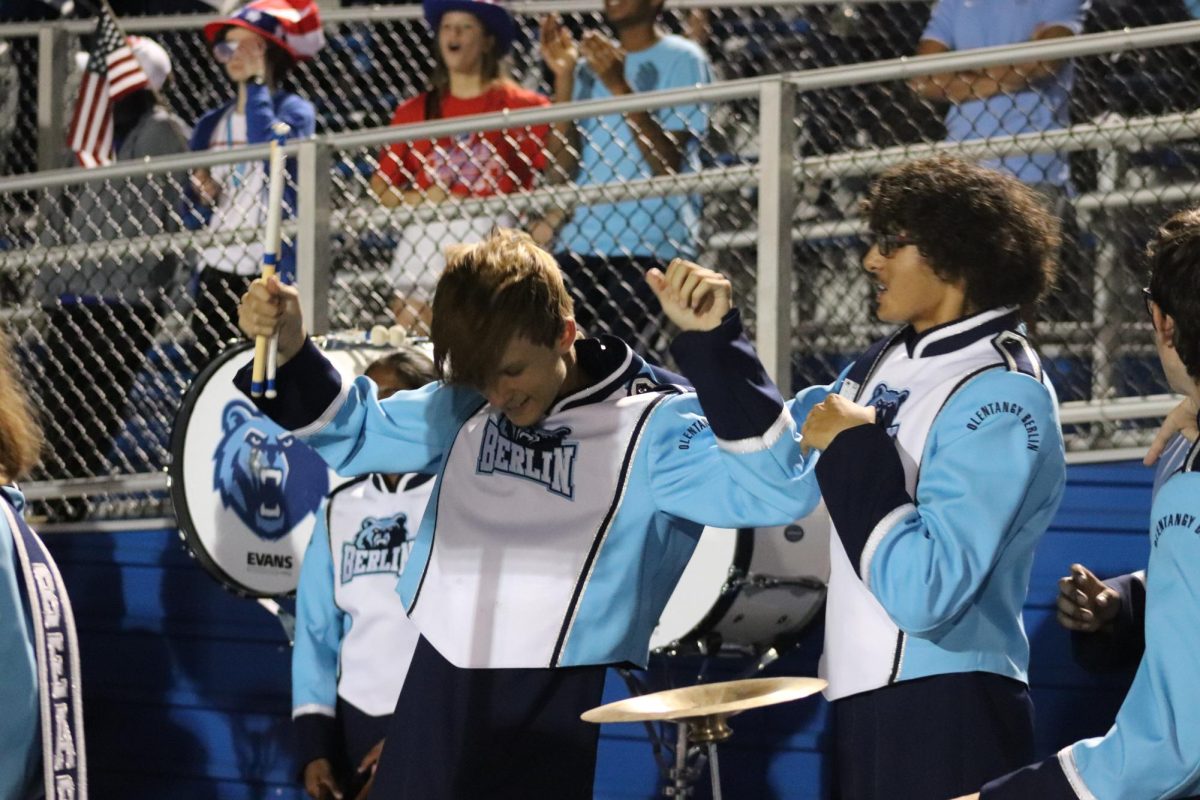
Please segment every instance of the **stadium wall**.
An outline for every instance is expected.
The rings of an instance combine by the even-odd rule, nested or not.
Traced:
[[[48,536],[76,607],[82,640],[87,741],[93,797],[138,800],[257,800],[269,798],[303,799],[290,749],[289,650],[280,624],[255,602],[227,593],[188,557],[173,529]],[[1104,576],[1143,567],[1147,554],[1145,531],[1151,472],[1135,462],[1071,466],[1065,502],[1038,553],[1025,620],[1031,638],[1039,752],[1044,755],[1077,738],[1104,733],[1110,723],[1130,676],[1097,677],[1082,672],[1070,660],[1068,635],[1053,622],[1054,583],[1072,561],[1082,561]],[[732,721],[736,736],[720,750],[726,794],[731,797],[803,800],[828,796],[824,742],[825,704],[820,700],[751,712]],[[596,784],[596,800],[622,800],[655,797],[657,776],[651,749],[641,726],[607,726],[602,732]],[[671,670],[656,669],[651,677],[658,685],[691,683],[702,667],[707,681],[736,677],[734,664],[687,662]],[[797,648],[765,674],[815,674],[821,631],[814,625]],[[611,672],[606,700],[626,696],[624,684]]]

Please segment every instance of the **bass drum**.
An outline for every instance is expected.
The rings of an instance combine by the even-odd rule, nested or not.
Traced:
[[[738,530],[705,528],[689,563],[668,602],[651,637],[650,650],[668,655],[700,653],[759,654],[773,647],[782,650],[791,645],[822,608],[829,576],[830,519],[823,503],[807,517],[785,526]]]
[[[253,343],[245,342],[227,349],[203,370],[187,390],[173,427],[169,473],[171,496],[178,525],[186,547],[208,573],[235,593],[252,597],[273,597],[295,593],[302,559],[314,528],[317,510],[329,491],[344,482],[308,447],[259,412],[233,385],[234,373],[253,360]],[[346,380],[353,380],[374,360],[395,350],[391,347],[368,345],[360,337],[328,337],[314,340]]]

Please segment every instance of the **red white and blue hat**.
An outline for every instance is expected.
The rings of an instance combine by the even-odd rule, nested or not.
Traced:
[[[230,17],[207,24],[203,29],[204,35],[210,46],[215,44],[222,30],[231,26],[241,27],[257,34],[282,48],[295,60],[309,60],[325,45],[325,39],[316,3],[311,0],[254,0],[235,12]]]
[[[507,53],[511,48],[516,32],[516,27],[513,19],[502,0],[423,0],[424,14],[429,25],[436,36],[442,16],[448,11],[463,11],[476,16],[487,30],[496,40],[502,53]]]

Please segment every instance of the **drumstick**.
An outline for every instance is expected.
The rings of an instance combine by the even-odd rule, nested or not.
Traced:
[[[264,281],[275,275],[281,249],[282,195],[286,176],[282,148],[290,129],[285,123],[276,123],[272,129],[269,160],[269,182],[265,237],[261,276]],[[263,397],[270,399],[276,397],[275,376],[276,370],[278,337],[277,333],[270,336],[256,336],[251,386],[251,397]]]

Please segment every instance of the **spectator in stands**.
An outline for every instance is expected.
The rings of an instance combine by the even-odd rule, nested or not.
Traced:
[[[315,109],[310,102],[285,88],[285,78],[298,61],[312,58],[325,43],[316,4],[295,0],[294,8],[269,0],[254,0],[227,18],[206,25],[203,32],[213,54],[235,86],[235,98],[199,118],[190,143],[192,150],[224,149],[269,142],[276,122],[288,125],[288,138],[307,138],[315,133]],[[198,365],[217,355],[223,342],[237,335],[236,311],[239,299],[261,268],[261,234],[252,234],[252,241],[207,246],[202,249],[192,324]],[[264,229],[268,173],[266,161],[254,161],[194,170],[184,220],[188,227],[223,231]],[[279,269],[289,282],[294,277],[295,251],[285,242]],[[290,180],[283,193],[284,219],[296,213],[295,183]]]
[[[38,393],[46,413],[44,426],[49,444],[46,468],[50,476],[66,478],[109,474],[109,445],[122,429],[130,391],[156,335],[168,294],[181,268],[175,252],[144,252],[125,256],[118,244],[112,256],[47,260],[37,277],[38,292],[48,316],[44,339],[48,351]],[[47,197],[41,242],[48,246],[95,242],[172,232],[177,229],[175,211],[182,197],[176,189],[187,176],[158,175],[82,184],[75,189]],[[151,38],[130,36],[131,49],[149,83],[115,101],[112,114],[114,152],[117,161],[131,161],[186,152],[189,132],[185,123],[165,108],[160,97],[173,68],[167,52]],[[65,516],[78,517],[83,506],[72,504]]]
[[[924,99],[951,104],[945,118],[948,141],[957,141],[1059,129],[1069,125],[1069,98],[1074,78],[1074,65],[1061,59],[1003,65],[987,69],[918,77],[909,84]],[[1068,37],[1080,34],[1092,0],[1051,0],[1015,3],[1008,0],[938,0],[918,46],[918,55]],[[1048,298],[1044,313],[1055,318],[1091,317],[1091,266],[1080,251],[1067,156],[1063,153],[1045,152],[982,161],[983,165],[1006,171],[1038,190],[1062,223],[1059,289]]]
[[[957,141],[1057,129],[1069,125],[1069,96],[1073,79],[1073,65],[1060,60],[1010,64],[977,71],[965,71],[914,78],[909,85],[927,100],[951,103],[945,120],[948,140]],[[1044,2],[1013,3],[1006,0],[938,0],[918,46],[917,55],[925,55],[1079,35],[1091,0],[1048,0]],[[1069,167],[1064,154],[1040,153],[987,161],[983,165],[1007,171],[1026,183],[1039,187],[1052,198],[1065,190],[1069,181]]]
[[[663,268],[672,258],[696,256],[699,208],[695,197],[677,196],[578,204],[571,215],[560,209],[551,209],[529,229],[536,242],[548,248],[557,231],[557,257],[572,292],[578,325],[591,336],[607,331],[635,344],[649,345],[649,329],[661,310],[643,277],[650,268]],[[663,32],[656,26],[665,0],[613,0],[605,4],[604,16],[617,35],[615,42],[598,31],[586,31],[578,42],[554,15],[542,19],[541,46],[543,57],[554,78],[555,102],[599,99],[642,92],[694,86],[711,82],[711,66],[702,48],[693,41]],[[581,186],[614,183],[693,171],[699,167],[699,143],[708,128],[706,107],[693,105],[592,117],[555,124],[557,136],[550,136],[554,180],[573,180]]]
[[[389,275],[395,294],[391,304],[399,325],[429,331],[433,288],[445,264],[443,245],[478,242],[496,225],[511,227],[516,220],[508,214],[463,215],[453,211],[461,199],[487,197],[532,188],[537,172],[545,167],[544,143],[549,126],[527,128],[464,134],[452,138],[395,143],[382,151],[378,170],[371,180],[371,189],[385,207],[448,203],[433,221],[408,223],[402,230]],[[514,21],[500,0],[424,0],[425,17],[436,38],[428,89],[400,104],[392,118],[393,125],[550,105],[547,97],[519,86],[505,74],[505,56],[510,51],[516,30]]]
[[[1067,628],[1087,634],[1086,648],[1110,661],[1122,658],[1141,663],[1111,729],[1103,736],[1077,742],[1042,762],[987,783],[975,798],[1002,800],[1009,798],[1146,797],[1200,797],[1200,638],[1200,542],[1196,521],[1200,513],[1200,445],[1191,444],[1188,455],[1154,496],[1149,527],[1150,552],[1147,570],[1103,583],[1081,565],[1074,565],[1071,576],[1060,579],[1059,620]],[[1159,356],[1170,387],[1187,397],[1193,412],[1200,397],[1200,208],[1175,214],[1160,230],[1148,248],[1151,271],[1146,297]]]
[[[406,613],[396,589],[433,486],[433,475],[375,473],[344,484],[331,494],[317,514],[317,524],[304,557],[297,594],[295,644],[292,657],[293,720],[298,737],[305,790],[315,800],[333,796],[356,797],[357,785],[369,781],[382,749],[385,733],[420,635]],[[413,347],[373,361],[363,373],[377,384],[380,401],[402,390],[416,389],[436,380],[432,360]]]

